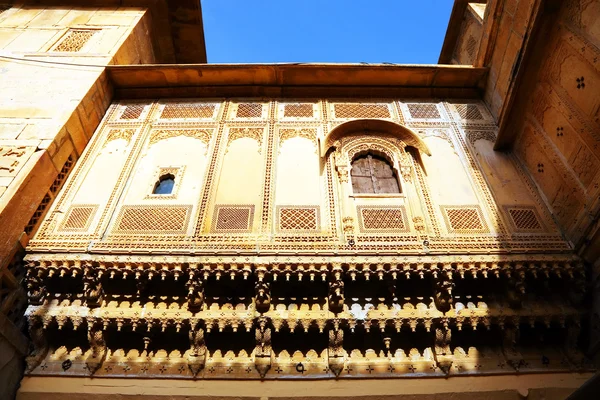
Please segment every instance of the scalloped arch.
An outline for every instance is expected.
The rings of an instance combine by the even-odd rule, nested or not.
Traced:
[[[340,125],[333,129],[324,139],[320,144],[320,154],[323,158],[329,149],[334,146],[335,141],[344,136],[356,133],[385,133],[396,137],[400,139],[408,145],[416,148],[427,155],[431,156],[431,152],[423,140],[421,140],[415,132],[406,127],[390,121],[370,119],[360,119],[347,122]]]

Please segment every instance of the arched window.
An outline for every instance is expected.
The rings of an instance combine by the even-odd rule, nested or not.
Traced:
[[[153,189],[153,194],[172,194],[175,182],[175,177],[171,174],[166,174],[161,176],[160,176]]]
[[[376,194],[383,193],[400,193],[400,187],[398,179],[393,167],[385,158],[371,153],[369,153],[356,157],[352,162],[352,166],[351,173],[353,192],[357,194],[366,193],[372,193]]]

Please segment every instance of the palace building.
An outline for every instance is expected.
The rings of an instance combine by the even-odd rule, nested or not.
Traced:
[[[35,399],[248,399],[367,398],[390,399],[543,399],[591,399],[581,386],[593,377],[600,360],[600,0],[456,0],[438,65],[321,64],[207,65],[199,0],[99,0],[85,3],[67,0],[8,1],[0,16],[0,398]]]

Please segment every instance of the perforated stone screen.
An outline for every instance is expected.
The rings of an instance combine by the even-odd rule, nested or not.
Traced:
[[[187,225],[191,208],[191,206],[179,206],[154,205],[150,206],[124,206],[119,215],[115,230],[115,233],[183,233]]]
[[[286,104],[284,107],[284,118],[312,118],[314,113],[313,110],[313,105],[304,103],[305,104]]]
[[[215,112],[216,104],[210,104],[178,103],[169,103],[164,106],[160,118],[163,119],[173,119],[196,118],[204,119],[213,117]]]
[[[441,206],[449,231],[457,233],[474,233],[487,231],[487,228],[483,220],[483,217],[479,206]]]
[[[144,109],[144,105],[140,104],[135,104],[131,105],[127,105],[124,110],[121,116],[121,119],[138,119],[141,115]]]
[[[480,120],[484,119],[484,118],[479,109],[476,105],[472,104],[457,104],[455,106],[456,110],[459,115],[461,119],[470,120]]]
[[[76,52],[80,51],[87,42],[96,34],[97,30],[70,29],[63,37],[60,43],[52,50],[59,52]]]
[[[358,206],[358,213],[361,230],[371,232],[389,232],[407,231],[408,229],[405,207],[387,207],[365,206]]]
[[[72,206],[68,212],[66,217],[60,229],[64,231],[77,230],[85,230],[88,228],[92,218],[97,208],[97,205],[82,205],[80,206]]]
[[[432,104],[408,103],[407,107],[412,118],[417,119],[439,119],[441,118],[437,105]]]
[[[219,205],[215,207],[215,214],[213,222],[213,230],[218,231],[231,231],[246,232],[250,230],[252,226],[252,221],[254,213],[254,205]]]
[[[508,208],[508,212],[514,227],[518,230],[525,231],[539,231],[543,229],[543,227],[539,220],[533,207],[520,207],[518,208]]]
[[[318,205],[313,207],[280,207],[278,210],[278,222],[279,220],[278,229],[281,231],[308,230],[314,231],[318,229],[319,221],[319,209]]]
[[[238,118],[262,118],[262,104],[258,103],[242,103],[238,105],[236,116]]]
[[[352,118],[390,118],[391,116],[388,105],[384,104],[373,104],[351,103],[339,103],[334,105],[335,118],[341,119]]]

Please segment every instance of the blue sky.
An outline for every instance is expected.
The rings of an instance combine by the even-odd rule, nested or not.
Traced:
[[[454,0],[230,0],[201,0],[208,59],[208,63],[263,63],[286,62],[351,62],[421,64],[433,64],[437,62]]]

